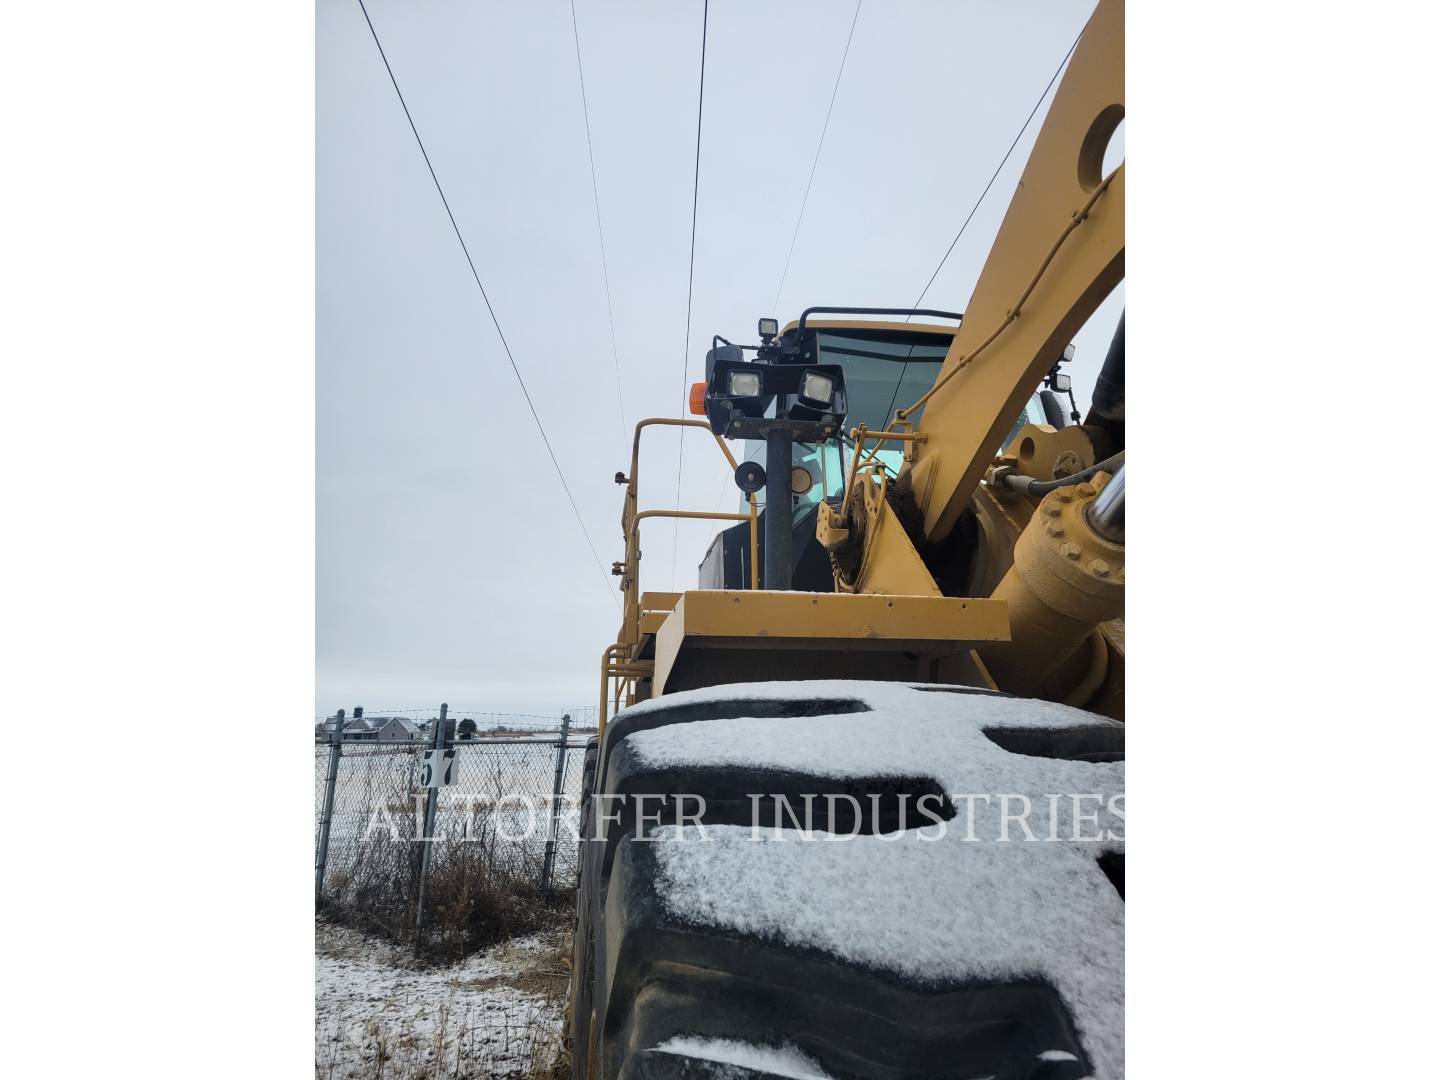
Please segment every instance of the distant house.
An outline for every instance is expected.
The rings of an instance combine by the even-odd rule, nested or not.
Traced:
[[[375,738],[380,741],[406,741],[421,738],[421,730],[415,723],[404,717],[376,717],[367,718],[372,725]]]
[[[316,724],[315,731],[316,737],[328,740],[332,738],[335,730],[337,721],[335,717],[331,716]],[[343,718],[340,722],[344,725],[344,730],[348,733],[354,721]]]
[[[343,737],[345,741],[370,741],[397,742],[428,739],[429,724],[416,722],[404,717],[363,716],[344,720]],[[315,725],[316,740],[328,741],[333,738],[336,722],[333,716]],[[449,721],[451,729],[453,735],[453,721]]]
[[[378,718],[363,717],[343,720],[343,737],[344,741],[373,741],[379,738],[387,737],[380,734],[383,725],[387,718]],[[318,739],[331,740],[335,730],[336,720],[332,717],[316,725],[315,731]]]

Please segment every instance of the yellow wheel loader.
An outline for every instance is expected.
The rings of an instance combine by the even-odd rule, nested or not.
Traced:
[[[754,345],[714,337],[688,418],[641,421],[623,484],[622,626],[600,658],[600,732],[586,752],[569,1034],[575,1080],[645,1077],[1111,1077],[1123,1075],[1124,333],[1122,316],[1085,418],[1061,405],[1070,341],[1124,276],[1124,164],[1102,173],[1105,150],[1124,114],[1123,3],[1102,0],[1077,45],[965,311],[812,306],[787,325],[761,318]],[[684,512],[641,502],[640,439],[659,427],[705,428],[735,473],[740,509],[723,513]],[[675,516],[725,521],[700,567],[698,587],[677,593],[642,589],[641,546],[645,523]]]

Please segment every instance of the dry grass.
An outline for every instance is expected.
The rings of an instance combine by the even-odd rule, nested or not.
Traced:
[[[510,1080],[561,1080],[569,1074],[569,1061],[562,1044],[562,1020],[569,977],[565,935],[555,924],[543,933],[497,945],[459,965],[444,967],[416,962],[408,950],[323,921],[317,925],[317,957],[328,959],[323,972],[317,963],[316,1076],[328,1080],[504,1077]]]
[[[332,920],[416,949],[417,954],[438,962],[453,962],[494,944],[565,922],[564,913],[573,909],[573,894],[563,887],[546,896],[538,887],[544,848],[503,839],[487,806],[481,803],[469,820],[467,838],[437,841],[432,847],[425,889],[425,916],[420,938],[416,939],[416,917],[421,871],[422,846],[417,843],[380,840],[357,845],[349,861],[330,868],[322,911]]]

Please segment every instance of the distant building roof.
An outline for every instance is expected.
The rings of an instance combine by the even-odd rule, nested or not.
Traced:
[[[421,728],[407,717],[380,717],[366,718],[371,720],[375,730],[379,730],[391,724],[399,725],[406,733],[413,736],[420,733]]]

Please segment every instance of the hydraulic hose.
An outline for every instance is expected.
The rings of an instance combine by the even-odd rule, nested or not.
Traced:
[[[1058,479],[1044,481],[1015,472],[1006,472],[999,480],[1004,486],[1028,495],[1039,496],[1062,487],[1082,483],[1102,471],[1113,472],[1124,464],[1125,452],[1123,451],[1076,474]]]

